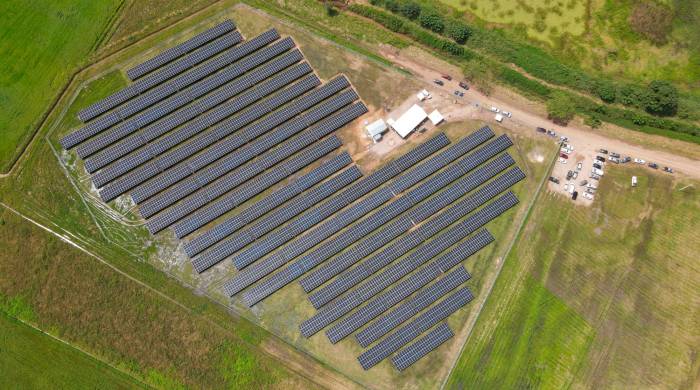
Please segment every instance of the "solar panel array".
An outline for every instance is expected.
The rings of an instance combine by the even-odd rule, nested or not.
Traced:
[[[357,360],[366,370],[390,356],[395,368],[404,370],[454,335],[444,320],[474,298],[466,284],[471,277],[462,263],[495,240],[484,226],[517,204],[517,198],[508,189],[526,177],[506,151],[513,144],[505,134],[498,137],[486,126],[451,144],[446,134],[438,134],[366,176],[345,152],[334,152],[343,144],[335,132],[368,111],[344,75],[322,83],[290,38],[283,38],[273,29],[246,41],[229,20],[127,71],[134,83],[82,110],[78,116],[86,124],[60,140],[66,150],[74,147],[105,203],[129,193],[152,234],[171,227],[191,260],[194,271],[202,273],[227,259],[239,270],[222,287],[227,296],[239,295],[251,307],[298,279],[317,312],[300,324],[301,334],[308,338],[323,330],[331,343],[338,343],[353,334],[364,351]]]

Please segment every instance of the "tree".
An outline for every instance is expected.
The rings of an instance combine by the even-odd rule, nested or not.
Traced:
[[[595,90],[596,94],[600,97],[600,99],[607,103],[611,103],[615,102],[616,98],[616,89],[614,85],[610,82],[604,81],[599,80],[595,85]]]
[[[678,90],[672,85],[665,81],[655,80],[650,83],[648,87],[649,92],[646,101],[645,107],[646,111],[652,114],[668,116],[675,115],[678,109]]]
[[[548,117],[555,123],[562,125],[567,125],[570,120],[573,119],[575,112],[575,104],[569,95],[561,91],[553,91],[547,103]]]
[[[419,19],[420,25],[423,27],[433,31],[433,32],[440,33],[444,30],[444,21],[442,17],[433,9],[424,9],[420,14]]]
[[[458,21],[453,21],[448,24],[446,34],[456,42],[460,44],[464,44],[471,35],[471,29],[466,25]]]
[[[421,12],[421,7],[416,3],[411,1],[402,5],[400,11],[402,15],[409,19],[414,20],[419,16]]]

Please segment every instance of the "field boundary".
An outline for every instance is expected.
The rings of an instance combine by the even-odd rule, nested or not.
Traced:
[[[441,390],[445,389],[448,382],[463,353],[465,348],[468,343],[474,328],[476,325],[484,307],[488,301],[492,291],[509,256],[516,241],[520,238],[523,228],[530,217],[532,209],[540,197],[543,188],[547,181],[552,170],[558,159],[558,148],[551,161],[536,190],[535,194],[532,198],[522,219],[512,238],[496,271],[496,274],[488,288],[485,299],[480,304],[474,317],[472,324],[468,328],[465,340],[460,349],[457,358],[453,360],[452,365],[440,386]]]

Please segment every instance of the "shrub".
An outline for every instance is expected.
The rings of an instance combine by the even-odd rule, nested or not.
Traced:
[[[547,102],[548,117],[554,122],[561,125],[567,125],[570,120],[573,119],[576,109],[574,102],[569,95],[561,91],[553,91],[551,97]]]
[[[469,38],[471,34],[471,29],[466,25],[460,22],[456,21],[450,21],[447,26],[446,32],[447,36],[451,38],[456,42],[460,44],[464,44]]]
[[[612,83],[601,80],[597,80],[595,87],[595,91],[598,97],[602,100],[607,103],[611,103],[615,102],[616,98],[616,87]]]
[[[648,88],[649,92],[646,99],[645,108],[647,112],[657,115],[664,115],[666,116],[675,115],[678,108],[678,92],[676,88],[668,82],[656,80],[650,83]]]
[[[423,9],[420,14],[418,18],[419,22],[421,26],[430,30],[434,32],[439,33],[443,32],[445,26],[444,21],[441,15],[437,13],[434,9]]]
[[[415,20],[419,16],[421,12],[421,8],[417,3],[413,2],[407,2],[402,5],[400,9],[401,14],[407,18],[411,20]]]

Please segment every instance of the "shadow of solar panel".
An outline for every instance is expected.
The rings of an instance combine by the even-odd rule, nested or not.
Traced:
[[[158,158],[160,166],[166,165],[162,163],[168,160],[171,166],[216,141],[216,136],[209,134],[198,134],[220,120],[241,110],[254,102],[247,92],[235,99],[225,103],[215,109],[152,143],[147,147],[135,152],[138,161],[117,169],[110,166],[97,173],[93,178],[95,184],[99,187],[154,157]],[[273,108],[272,104],[283,105],[321,83],[315,75],[308,75],[288,88],[264,101],[250,107],[249,110],[254,110],[254,115],[247,115],[253,120],[265,115]],[[295,74],[293,68],[276,76],[260,86],[258,92],[267,94],[275,91],[289,82],[294,82]],[[189,145],[194,145],[185,153],[180,152],[179,158],[173,158],[171,154],[166,155],[162,154],[180,143],[192,139],[190,143],[174,151],[177,152],[181,151]],[[94,155],[93,158],[97,158],[104,153],[126,141],[141,134],[136,133]],[[142,142],[129,149],[127,153],[152,140],[161,134],[154,134],[149,137],[142,137]],[[196,144],[199,140],[201,144]]]
[[[186,71],[218,54],[223,51],[232,47],[242,41],[242,37],[238,32],[234,31],[223,36],[195,51],[189,55],[164,67],[159,71],[148,76],[144,79],[138,80],[135,84],[120,91],[80,111],[77,115],[81,121],[86,122],[101,114],[110,110],[126,102],[119,110],[119,114],[122,118],[126,118],[146,108],[197,81],[193,74]],[[183,75],[161,85],[159,84],[184,72]],[[148,92],[139,96],[139,93]]]
[[[244,247],[255,239],[274,229],[325,198],[361,177],[361,173],[358,168],[354,166],[303,194],[281,207],[274,210],[265,217],[258,220],[244,229],[232,234],[193,260],[194,268],[200,272],[210,267]]]
[[[179,175],[169,175],[144,184],[137,187],[131,194],[135,202],[140,203],[151,196],[184,178],[196,171],[234,151],[241,146],[261,135],[274,127],[275,123],[263,120],[263,124],[257,123],[239,133],[231,135],[207,150],[187,161],[187,165],[192,169]],[[289,122],[285,123],[277,129],[274,133],[287,134],[294,134],[312,125],[354,101],[358,96],[352,91],[345,91],[307,113]],[[257,143],[265,144],[266,141],[261,141],[259,137],[250,148],[256,148]]]
[[[369,299],[401,278],[427,261],[426,254],[419,249],[408,257],[350,291],[322,309],[301,324],[300,328],[304,337],[309,337],[316,333]],[[472,233],[517,203],[517,198],[509,192],[461,222],[457,226]],[[484,195],[488,196],[487,192],[498,190],[499,185],[492,182],[476,193],[459,202],[448,210],[436,217],[435,221],[440,225],[444,219],[454,218],[454,214],[466,215],[488,200]],[[428,230],[429,224],[424,224],[401,240],[412,239],[415,243],[419,237]],[[432,245],[440,243],[436,239],[427,244],[429,249],[440,248]],[[423,237],[427,240],[432,234]],[[435,256],[439,253],[436,249]],[[453,222],[461,217],[457,217]]]
[[[350,248],[337,257],[331,260],[301,280],[302,287],[308,292],[318,287],[372,252],[380,248],[421,221],[432,216],[451,203],[497,174],[515,162],[509,156],[504,155],[474,174],[457,181],[463,175],[507,148],[510,144],[508,138],[500,138],[461,159],[455,164],[436,174],[401,198],[402,202],[394,202],[376,211],[373,219],[366,219],[351,227],[339,236],[333,242],[342,242],[345,247],[362,238],[364,246]],[[384,236],[376,235],[365,238],[366,234],[382,225],[447,186],[455,180],[458,182],[408,213],[406,221],[391,223],[378,233]],[[328,259],[330,256],[323,256],[310,263],[315,266]],[[362,224],[370,226],[366,231],[353,234],[353,229],[361,229]],[[327,302],[316,302],[314,294],[310,298],[316,308]],[[331,284],[328,289],[336,289],[335,285]],[[335,296],[345,290],[338,290]],[[312,251],[308,256],[315,256]]]
[[[127,75],[131,80],[135,80],[170,62],[179,57],[186,54],[226,33],[235,30],[235,25],[230,19],[193,37],[182,43],[170,48],[148,60],[128,70]]]
[[[362,196],[426,157],[449,144],[449,139],[441,133],[402,156],[388,164],[339,193],[328,199],[325,203],[346,204]],[[263,276],[267,275],[292,259],[318,243],[309,235],[305,234],[263,261],[251,265],[248,269],[241,272],[224,285],[224,290],[230,297],[258,280]]]
[[[474,298],[469,289],[465,287],[455,292],[408,323],[360,355],[358,359],[363,369],[367,370],[375,365],[417,337],[422,333],[446,318],[453,313],[470,302]]]
[[[367,111],[363,103],[354,103],[309,129],[296,135],[294,139],[285,141],[275,149],[269,150],[253,161],[246,162],[257,156],[255,144],[262,143],[271,147],[288,137],[292,136],[291,129],[279,129],[238,150],[205,169],[200,170],[196,174],[143,203],[140,209],[143,216],[147,218],[164,209],[198,188],[191,184],[196,181],[200,183],[210,183],[225,174],[222,179],[212,185],[208,190],[217,192],[217,197],[222,192],[217,186],[223,187],[227,190],[233,187],[231,183],[242,183],[261,171],[270,167],[304,147],[327,135],[358,117]],[[286,130],[287,134],[282,132]]]
[[[441,276],[442,273],[437,266],[425,268],[404,281],[410,283],[398,283],[404,289],[400,290],[395,287],[372,300],[357,311],[342,319],[326,331],[329,340],[335,344],[423,287],[431,281]],[[411,298],[371,325],[368,329],[373,327],[380,330],[372,329],[369,333],[373,335],[385,330],[387,331],[379,335],[382,336],[438,299],[467,281],[471,277],[463,267],[458,267],[427,288],[420,291]]]
[[[274,60],[270,63],[248,74],[244,73],[293,48],[294,44],[290,39],[286,38],[279,42],[258,51],[223,69],[218,73],[196,83],[186,89],[143,111],[115,127],[109,132],[103,133],[80,145],[75,150],[82,159],[130,134],[137,129],[142,128],[183,106],[201,97],[192,107],[192,113],[205,111],[207,107],[212,107],[254,85],[263,79],[303,59],[301,54],[298,50],[294,50]],[[106,129],[95,126],[96,121],[89,123],[81,130],[94,135]],[[206,95],[211,91],[222,86],[214,94]]]
[[[347,152],[343,153],[289,184],[249,207],[199,236],[184,244],[185,251],[189,257],[193,257],[207,248],[213,245],[244,226],[254,221],[279,206],[329,177],[351,163],[352,159]]]
[[[391,358],[392,363],[399,371],[403,371],[419,360],[454,336],[454,334],[446,323],[441,323],[424,336],[400,351]]]
[[[387,334],[406,321],[437,301],[468,280],[470,276],[462,266],[449,273],[435,283],[415,294],[414,296],[379,318],[356,335],[358,340],[362,340],[361,344],[365,347]]]

